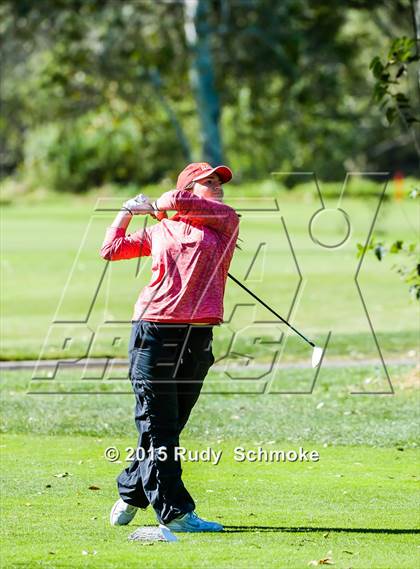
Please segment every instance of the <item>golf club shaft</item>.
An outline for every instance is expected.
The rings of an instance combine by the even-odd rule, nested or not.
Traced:
[[[258,297],[230,273],[228,271],[228,276],[237,284],[266,308],[281,321],[285,324],[304,340],[306,342],[310,345],[315,348],[315,344],[307,338],[287,321],[276,312],[261,299]],[[152,213],[151,215],[156,219],[157,219]]]
[[[230,273],[227,275],[237,284],[242,288],[249,294],[259,302],[273,314],[291,329],[310,345],[315,348],[315,344],[307,338],[282,317],[268,305],[251,291]]]

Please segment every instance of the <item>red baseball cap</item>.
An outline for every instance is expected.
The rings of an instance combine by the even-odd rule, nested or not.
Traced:
[[[191,163],[185,167],[178,177],[176,187],[177,190],[183,190],[193,182],[206,178],[215,173],[219,176],[221,183],[225,183],[231,180],[233,175],[231,169],[224,165],[220,165],[214,168],[207,162],[202,162],[198,163]]]

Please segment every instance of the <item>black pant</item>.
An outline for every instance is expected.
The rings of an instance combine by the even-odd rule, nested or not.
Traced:
[[[117,478],[119,494],[126,503],[142,508],[152,505],[161,523],[167,523],[176,517],[195,509],[195,503],[183,484],[181,477],[182,472],[180,461],[175,459],[174,448],[179,446],[179,436],[199,396],[204,379],[214,360],[211,347],[212,337],[212,326],[194,326],[187,324],[164,324],[139,320],[133,323],[129,348],[130,378],[136,399],[135,420],[139,435],[137,457]]]

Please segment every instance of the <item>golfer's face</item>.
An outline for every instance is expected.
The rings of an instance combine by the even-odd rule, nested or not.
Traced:
[[[212,175],[199,181],[194,183],[192,190],[194,194],[204,198],[222,202],[223,200],[223,189],[219,178],[216,174],[212,174]]]

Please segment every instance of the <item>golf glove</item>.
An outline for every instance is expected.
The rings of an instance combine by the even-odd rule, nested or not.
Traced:
[[[143,194],[140,194],[135,197],[123,203],[122,209],[129,211],[133,215],[145,214],[154,213],[152,206],[148,197]]]

